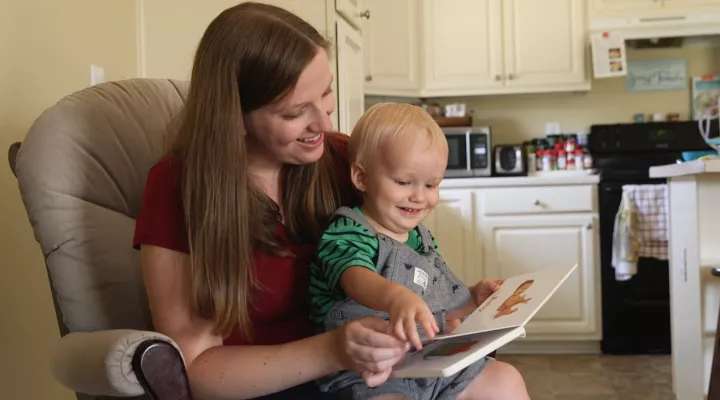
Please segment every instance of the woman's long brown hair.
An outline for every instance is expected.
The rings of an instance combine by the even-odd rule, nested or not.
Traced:
[[[261,190],[253,184],[247,161],[246,134],[243,115],[279,100],[292,90],[301,73],[319,51],[329,51],[329,43],[309,24],[285,10],[269,5],[247,2],[225,10],[209,25],[196,50],[189,91],[171,152],[181,163],[181,187],[190,251],[192,303],[198,315],[214,321],[216,333],[228,336],[236,327],[247,340],[253,336],[248,311],[256,285],[252,265],[254,251],[288,254],[275,232],[280,208]],[[284,167],[282,174],[282,207],[287,231],[293,241],[312,243],[318,239],[327,218],[340,204],[339,195],[334,176],[332,148],[326,134],[325,151],[320,161],[312,164]]]

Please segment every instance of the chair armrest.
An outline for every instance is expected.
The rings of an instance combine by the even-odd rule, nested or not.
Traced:
[[[73,332],[62,337],[54,349],[51,361],[51,370],[54,377],[66,387],[76,392],[96,396],[133,397],[147,393],[153,398],[163,400],[168,397],[161,397],[168,385],[176,390],[184,389],[188,397],[176,396],[175,399],[190,399],[185,374],[184,360],[178,346],[167,336],[152,331],[124,330],[106,330],[94,332]]]

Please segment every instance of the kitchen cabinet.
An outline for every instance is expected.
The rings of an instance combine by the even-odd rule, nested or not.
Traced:
[[[508,278],[512,276],[564,265],[578,264],[578,268],[538,312],[526,326],[528,337],[537,338],[541,336],[552,337],[557,340],[587,336],[598,339],[598,316],[595,306],[596,286],[599,276],[596,272],[596,260],[597,217],[585,214],[578,215],[524,215],[481,218],[480,224],[485,255],[484,259],[485,273],[488,277]]]
[[[598,351],[601,332],[599,261],[599,229],[597,199],[597,186],[589,179],[588,183],[572,184],[532,184],[534,178],[515,178],[526,182],[515,185],[493,186],[495,182],[502,182],[497,178],[477,179],[478,184],[456,180],[463,187],[440,189],[440,202],[424,223],[431,230],[448,265],[465,284],[472,285],[484,278],[503,278],[562,265],[578,264],[578,268],[538,312],[527,325],[527,337],[504,347],[507,352],[520,347],[524,352],[570,351]]]
[[[622,12],[642,10],[653,10],[662,9],[663,5],[661,0],[592,0],[592,7],[593,11],[604,12]]]
[[[438,244],[439,250],[445,261],[456,276],[464,283],[469,286],[474,284],[482,278],[483,273],[481,251],[473,222],[477,220],[473,207],[474,192],[470,190],[461,189],[457,190],[441,190],[439,203],[423,224],[429,229]]]
[[[417,94],[420,88],[419,51],[420,53],[419,9],[417,0],[364,0],[365,7],[371,16],[363,21],[362,28],[364,41],[365,93],[371,95],[382,95],[391,93],[411,96]]]
[[[365,0],[373,17],[366,22],[366,93],[376,95],[432,97],[470,95],[590,90],[590,83],[587,64],[587,9],[585,0],[546,0],[539,2],[520,0],[429,0],[384,2],[380,0]]]
[[[336,21],[337,63],[337,71],[336,78],[338,87],[337,94],[338,130],[346,134],[350,134],[357,121],[365,111],[363,81],[364,77],[363,68],[363,42],[360,32],[356,31],[347,21],[341,18]]]
[[[335,0],[335,8],[338,14],[342,17],[353,27],[357,29],[361,29],[361,24],[362,18],[370,18],[370,12],[364,9],[364,0]]]
[[[659,16],[664,14],[690,11],[716,10],[720,9],[720,0],[592,0],[591,7],[591,12],[593,16],[615,16],[622,17]]]

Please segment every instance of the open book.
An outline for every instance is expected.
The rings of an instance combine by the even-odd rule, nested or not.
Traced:
[[[439,335],[424,342],[422,350],[409,352],[400,362],[393,367],[393,377],[399,378],[446,377],[454,374],[504,345],[519,337],[525,337],[524,326],[539,310],[573,272],[577,268],[577,264],[570,267],[564,266],[515,276],[505,279],[501,288],[491,296],[463,321],[451,334]]]

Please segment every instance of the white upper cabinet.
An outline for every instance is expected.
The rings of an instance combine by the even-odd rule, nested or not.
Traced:
[[[587,65],[587,0],[582,0],[364,0],[372,15],[365,32],[366,93],[380,95],[406,95],[423,97],[590,90],[590,80]]]
[[[360,33],[352,28],[350,24],[340,17],[337,21],[337,45],[336,49],[337,55],[337,97],[338,127],[339,131],[349,135],[364,111],[363,68],[363,42]]]
[[[363,18],[369,18],[370,14],[369,10],[364,9],[364,0],[334,0],[336,9],[339,14],[346,19],[349,24],[353,27],[359,29],[361,28]]]
[[[364,5],[371,17],[363,20],[362,30],[363,30],[365,69],[365,93],[372,95],[397,94],[402,95],[415,95],[420,88],[419,83],[419,28],[419,13],[417,0],[364,0]]]
[[[503,31],[505,54],[505,86],[513,88],[541,88],[550,83],[554,85],[567,85],[571,90],[589,84],[586,68],[586,50],[587,11],[584,1],[572,0],[505,0],[504,5]],[[546,15],[548,9],[553,11]]]
[[[684,12],[709,11],[716,11],[720,10],[720,0],[590,0],[592,6],[591,10],[593,17],[615,16],[620,17],[636,17],[669,14],[675,14]]]
[[[504,83],[503,76],[502,12],[500,0],[423,0],[423,41],[425,49],[423,63],[425,74],[424,90],[437,93],[478,92],[501,89]]]
[[[593,11],[605,12],[622,12],[642,10],[662,9],[662,0],[591,0],[593,8]]]

